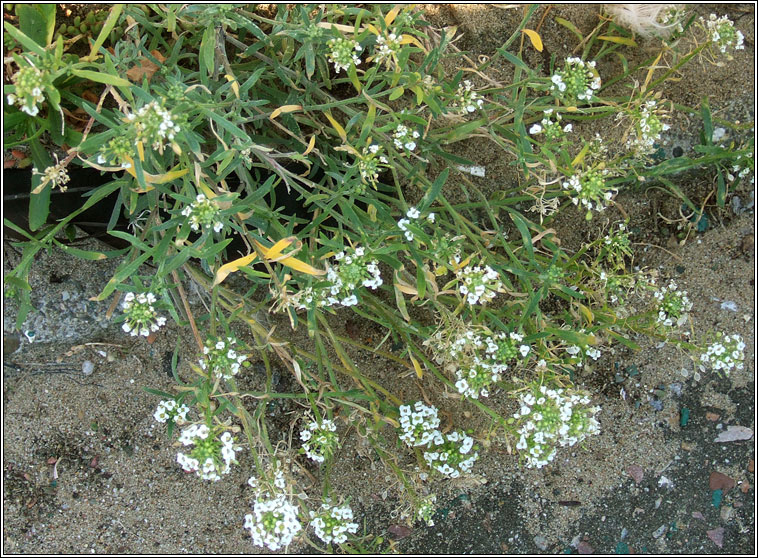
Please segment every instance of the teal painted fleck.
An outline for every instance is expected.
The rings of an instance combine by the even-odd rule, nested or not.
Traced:
[[[723,492],[721,489],[717,489],[713,491],[712,496],[712,503],[715,508],[719,508],[722,498]]]
[[[687,407],[681,409],[681,413],[680,424],[681,427],[685,427],[689,421],[690,411]]]

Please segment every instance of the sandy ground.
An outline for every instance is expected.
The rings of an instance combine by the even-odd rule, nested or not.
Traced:
[[[697,380],[691,359],[675,349],[640,339],[641,350],[633,353],[619,347],[606,353],[593,371],[577,378],[601,406],[601,434],[580,447],[562,451],[554,465],[541,470],[525,470],[499,443],[482,452],[473,479],[435,483],[439,508],[435,526],[398,529],[404,499],[389,472],[357,436],[347,435],[330,478],[335,491],[349,498],[366,532],[392,540],[391,549],[411,553],[485,553],[632,552],[749,554],[755,552],[755,439],[717,444],[713,439],[730,425],[754,428],[755,225],[753,212],[737,215],[730,209],[713,211],[710,228],[679,246],[673,233],[655,214],[671,215],[676,204],[667,193],[624,191],[616,198],[638,228],[635,265],[657,270],[662,279],[675,279],[693,301],[692,323],[697,330],[740,333],[748,346],[745,368],[724,380],[706,372]],[[142,388],[171,390],[170,354],[180,344],[180,374],[187,374],[192,342],[187,332],[171,327],[153,343],[126,337],[105,319],[106,305],[91,305],[86,299],[98,293],[114,268],[110,262],[83,263],[56,253],[40,257],[33,278],[34,298],[42,312],[32,315],[27,328],[39,333],[33,344],[10,333],[15,306],[6,303],[3,398],[3,551],[9,553],[257,553],[241,523],[253,496],[246,482],[253,468],[246,456],[221,483],[203,483],[181,471],[163,427],[151,417],[159,399]],[[743,6],[731,6],[730,13],[746,35],[746,51],[728,68],[692,65],[664,92],[675,102],[696,106],[705,93],[722,118],[753,119],[754,11],[741,16]],[[430,8],[432,23],[457,24],[464,34],[460,48],[491,55],[520,18],[518,13],[504,9],[462,6]],[[493,153],[473,146],[469,155],[488,167],[482,190],[499,188],[512,170]],[[589,230],[580,212],[567,212],[554,225],[565,246],[581,242]],[[295,404],[268,408],[274,439],[286,439],[300,412]],[[548,49],[561,54],[576,41],[548,15],[541,33]],[[693,118],[675,120],[667,149],[690,146],[701,123]],[[553,11],[588,32],[597,21],[591,7],[560,6]],[[293,463],[290,471],[298,488],[317,498],[321,472],[306,465],[307,473]],[[351,354],[357,364],[384,378],[399,372],[370,353]],[[377,332],[342,315],[335,326],[366,341]],[[735,483],[715,506],[712,473],[724,474]],[[704,177],[682,176],[681,187],[693,196],[703,194]],[[11,269],[18,257],[4,244],[4,267]],[[254,366],[247,381],[253,386],[261,381]],[[288,390],[291,379],[282,371],[281,390]],[[309,548],[299,541],[289,550],[306,553]],[[690,419],[682,426],[683,410]],[[290,340],[303,341],[300,332]]]

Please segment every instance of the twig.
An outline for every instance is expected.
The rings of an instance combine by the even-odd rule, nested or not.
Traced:
[[[681,262],[682,261],[681,257],[680,257],[666,249],[658,245],[646,243],[644,242],[636,242],[632,244],[654,247],[662,250]]]
[[[194,336],[201,352],[204,346],[189,306],[184,290],[177,273],[176,270],[172,270],[171,274],[175,282],[186,313]]]

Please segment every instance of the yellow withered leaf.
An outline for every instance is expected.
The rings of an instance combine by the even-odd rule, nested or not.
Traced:
[[[216,197],[217,195],[209,186],[204,183],[204,182],[201,181],[197,183],[197,187],[201,190],[208,199],[212,199]]]
[[[236,271],[241,267],[247,266],[254,261],[257,256],[258,255],[253,253],[223,265],[219,268],[214,279],[213,286],[217,285],[224,281],[229,274]]]
[[[418,361],[415,359],[413,355],[409,355],[417,376],[420,379],[424,378],[423,377],[423,370],[420,365]]]
[[[239,84],[234,76],[229,74],[225,74],[225,77],[231,84],[232,89],[237,99],[240,99],[239,88]]]
[[[418,290],[414,287],[398,281],[395,283],[395,287],[399,290],[405,294],[412,295],[418,295]]]
[[[265,258],[269,260],[275,260],[288,246],[297,241],[297,237],[291,236],[277,241],[272,247],[268,248],[256,241],[253,241],[258,249],[259,249]]]
[[[326,111],[325,110],[324,114],[337,132],[339,136],[344,143],[346,140],[346,133],[343,127],[331,116],[330,112]]]
[[[536,31],[529,29],[525,28],[521,31],[528,36],[532,44],[537,51],[542,52],[543,50],[543,44],[540,35]]]
[[[598,39],[601,40],[612,42],[629,46],[636,47],[637,43],[633,39],[625,37],[615,36],[598,36]]]
[[[385,24],[388,26],[390,26],[397,16],[403,7],[402,5],[397,5],[388,12],[384,18]]]
[[[303,153],[302,156],[307,156],[313,149],[315,145],[316,138],[315,134],[314,134],[309,141],[309,143],[306,149]]]
[[[281,114],[285,114],[297,111],[303,109],[302,105],[283,105],[272,112],[268,117],[272,120],[276,118]]]
[[[421,49],[426,52],[426,50],[423,46],[418,40],[418,39],[411,35],[407,34],[403,34],[401,41],[400,39],[400,44],[413,44]]]
[[[294,242],[299,242],[295,237],[291,236],[280,240],[271,247],[267,248],[257,241],[253,240],[253,242],[262,255],[266,260],[279,263],[300,272],[315,276],[324,275],[326,272],[313,267],[308,264],[288,255],[282,257],[282,252]],[[257,258],[257,253],[253,253],[223,265],[217,270],[213,285],[216,285],[224,281],[229,274],[237,271],[253,262]]]
[[[641,93],[644,93],[647,89],[647,88],[651,81],[654,72],[657,67],[657,65],[661,58],[664,51],[661,51],[655,60],[651,65],[648,70],[644,83],[641,89]]]
[[[583,304],[576,302],[577,306],[580,311],[585,317],[590,325],[593,323],[594,319],[594,315],[590,309],[586,306]]]
[[[314,276],[318,276],[325,275],[326,272],[313,267],[306,263],[296,259],[292,257],[287,257],[283,259],[277,261],[278,262],[299,272]]]

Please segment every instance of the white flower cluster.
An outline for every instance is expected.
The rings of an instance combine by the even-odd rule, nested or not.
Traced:
[[[332,420],[324,419],[319,423],[314,421],[309,424],[307,429],[301,431],[300,436],[302,443],[303,450],[308,457],[319,463],[322,463],[333,454],[338,445],[338,436],[336,433],[336,426]]]
[[[633,114],[634,124],[633,133],[627,141],[627,147],[634,153],[638,155],[643,155],[653,153],[655,144],[662,138],[662,132],[670,130],[670,125],[662,122],[658,113],[658,107],[656,101],[652,100],[648,100]]]
[[[536,135],[544,133],[546,141],[554,141],[560,139],[564,134],[572,131],[573,125],[569,123],[562,127],[560,124],[562,117],[561,113],[555,113],[555,120],[552,121],[553,109],[548,109],[543,111],[544,116],[540,123],[536,123],[531,126],[529,130],[529,134]]]
[[[353,306],[358,304],[358,298],[355,291],[361,286],[376,289],[383,284],[377,260],[370,259],[363,247],[356,247],[349,251],[341,251],[335,255],[335,259],[339,263],[328,267],[325,286],[314,288],[308,287],[291,297],[291,303],[298,309],[306,309],[314,306],[319,307],[339,305],[346,306]]]
[[[600,269],[597,277],[599,281],[598,287],[601,292],[610,303],[616,305],[620,305],[616,312],[619,317],[624,317],[625,310],[623,306],[627,300],[628,294],[638,286],[637,277],[635,274],[627,274],[622,268],[620,271],[617,269],[609,271]]]
[[[478,452],[472,452],[474,439],[462,432],[455,431],[445,434],[435,430],[429,449],[424,452],[424,459],[429,467],[449,478],[457,478],[466,473],[470,472],[474,463],[478,458]]]
[[[465,297],[469,305],[473,306],[480,302],[483,304],[493,299],[502,286],[498,273],[488,266],[469,266],[462,269],[458,269],[456,274],[460,282],[458,289],[461,294]]]
[[[598,348],[587,345],[583,346],[575,345],[571,345],[566,348],[566,352],[570,355],[569,359],[571,363],[581,368],[587,356],[596,361],[602,356],[602,352]]]
[[[352,521],[353,517],[353,510],[347,505],[340,506],[332,505],[328,499],[322,505],[319,511],[310,511],[309,513],[311,520],[309,525],[314,528],[316,534],[325,544],[329,544],[333,542],[339,544],[346,542],[348,534],[353,534],[357,533],[359,525]]]
[[[464,80],[459,85],[454,99],[452,105],[464,114],[468,113],[472,113],[483,107],[483,100],[473,89],[473,84],[468,80]]]
[[[465,473],[470,472],[472,465],[478,458],[477,451],[470,455],[473,445],[473,438],[460,432],[454,432],[447,434],[443,434],[437,429],[439,425],[438,410],[435,406],[427,406],[420,401],[414,404],[414,410],[408,405],[399,406],[402,433],[399,438],[411,447],[421,446],[427,448],[424,454],[424,459],[430,467],[450,478],[456,478]]]
[[[144,144],[151,145],[154,150],[162,150],[167,141],[172,142],[180,131],[180,127],[174,122],[175,118],[170,111],[164,108],[156,101],[151,102],[143,106],[134,113],[126,113],[126,120],[132,124],[136,133],[136,139],[135,143],[144,142]]]
[[[420,133],[416,130],[411,130],[406,126],[399,123],[395,129],[393,136],[393,140],[395,147],[399,150],[413,151],[417,147],[416,140],[420,137]]]
[[[378,48],[375,60],[378,63],[391,60],[397,56],[397,52],[400,50],[403,39],[403,35],[397,35],[394,33],[390,33],[385,39],[385,35],[379,35],[376,40],[376,44]]]
[[[156,297],[151,293],[141,293],[137,295],[129,291],[125,296],[122,304],[122,308],[125,314],[122,329],[133,336],[141,335],[147,338],[151,333],[156,331],[166,323],[166,318],[158,315],[153,305],[156,301]]]
[[[154,415],[155,420],[161,423],[173,422],[180,425],[185,423],[189,407],[183,403],[180,407],[174,399],[162,401],[159,403]]]
[[[235,444],[235,438],[228,432],[224,432],[218,439],[211,431],[209,427],[203,424],[194,424],[183,430],[178,440],[185,446],[195,445],[188,455],[181,452],[177,453],[177,461],[186,472],[194,472],[203,479],[216,481],[220,480],[221,476],[229,473],[231,464],[236,463],[235,456],[236,452],[242,449]]]
[[[596,64],[595,61],[585,62],[579,58],[575,57],[570,57],[565,60],[564,70],[557,72],[551,77],[552,84],[550,89],[554,96],[570,102],[577,100],[591,101],[595,92],[601,87],[601,80],[595,69]]]
[[[62,193],[68,189],[66,185],[70,179],[66,167],[61,163],[45,168],[41,174],[35,166],[32,170],[33,174],[42,176],[43,177],[40,183],[40,186],[51,183],[53,188],[58,187]]]
[[[246,514],[244,520],[244,528],[250,531],[253,542],[256,546],[266,547],[270,550],[275,551],[288,546],[302,529],[302,526],[298,519],[298,508],[289,502],[284,494],[273,496],[259,492],[253,505],[253,514]]]
[[[462,395],[475,399],[489,396],[489,387],[502,379],[502,373],[508,369],[508,364],[515,359],[521,360],[527,358],[531,351],[531,347],[523,342],[523,335],[516,332],[501,332],[493,334],[486,330],[478,332],[471,328],[467,328],[456,336],[449,345],[448,354],[442,356],[442,360],[451,363],[455,366],[457,379],[455,386]]]
[[[413,230],[409,230],[408,226],[411,225],[420,229],[420,226],[417,224],[421,214],[419,210],[412,206],[406,213],[406,218],[400,219],[398,222],[398,228],[403,232],[406,239],[411,242],[415,239]],[[426,221],[433,224],[435,220],[435,215],[434,212],[427,214]]]
[[[399,410],[400,415],[399,420],[403,432],[400,437],[409,447],[420,446],[426,446],[431,442],[440,423],[438,416],[438,409],[433,406],[428,406],[418,400],[414,405],[412,410],[410,405],[400,405]]]
[[[184,217],[189,217],[191,229],[198,232],[201,229],[208,229],[212,228],[215,232],[220,232],[224,226],[222,222],[218,220],[219,207],[212,199],[208,199],[204,194],[198,194],[194,202],[190,205],[185,207],[181,213]]]
[[[7,101],[9,105],[19,104],[21,111],[31,116],[36,116],[39,112],[38,103],[42,103],[44,100],[43,92],[45,88],[44,82],[45,78],[45,74],[35,66],[30,63],[30,65],[21,67],[12,77],[13,84],[15,85],[15,93],[7,94]]]
[[[363,149],[357,160],[357,165],[362,181],[373,185],[377,182],[380,170],[383,168],[388,168],[388,161],[386,157],[381,154],[383,148],[378,144],[373,144]]]
[[[102,152],[98,154],[97,163],[101,165],[109,164],[114,165],[118,165],[123,169],[131,168],[132,164],[128,161],[134,154],[134,146],[128,135],[125,134],[121,135],[117,135],[109,141],[103,148]]]
[[[687,17],[687,13],[683,6],[675,4],[667,6],[669,7],[663,10],[659,18],[660,23],[664,26],[666,33],[664,33],[664,38],[669,34],[675,36],[683,32],[684,31],[683,24]]]
[[[706,365],[719,373],[723,371],[726,376],[733,370],[742,370],[744,366],[744,350],[746,346],[741,336],[737,334],[723,336],[719,335],[719,340],[707,347],[706,352],[701,355],[701,369],[705,370]]]
[[[591,169],[584,172],[573,175],[569,180],[562,183],[562,187],[567,190],[574,205],[581,204],[588,209],[588,214],[591,218],[591,210],[603,211],[606,206],[606,202],[611,200],[617,190],[606,185],[604,177],[606,173],[605,169],[601,170]]]
[[[669,327],[679,326],[680,327],[686,323],[688,317],[688,313],[692,307],[692,303],[689,299],[686,291],[682,291],[678,289],[677,285],[674,281],[670,281],[669,285],[662,287],[654,293],[654,297],[658,301],[657,312],[657,322]]]
[[[436,511],[436,494],[430,494],[423,499],[417,506],[416,510],[415,519],[422,521],[429,527],[436,525],[432,519]]]
[[[755,172],[754,167],[755,161],[752,150],[743,155],[741,155],[735,160],[730,173],[727,174],[727,177],[730,182],[734,182],[738,178],[741,180],[749,176],[750,185],[754,185],[755,181]]]
[[[520,410],[512,416],[523,423],[518,431],[519,439],[516,448],[526,453],[526,466],[540,468],[550,463],[555,457],[557,446],[573,446],[590,435],[599,433],[599,422],[594,418],[600,407],[589,407],[590,399],[586,394],[561,389],[553,390],[546,387],[534,385],[520,396]]]
[[[726,54],[728,49],[740,50],[744,50],[744,36],[740,31],[735,29],[732,21],[727,16],[718,17],[714,14],[710,14],[707,21],[701,17],[701,23],[705,24],[709,39],[718,49],[722,54]]]
[[[248,359],[248,355],[238,354],[232,346],[236,344],[236,340],[232,338],[216,341],[208,340],[203,348],[204,357],[198,361],[202,369],[209,372],[214,379],[220,378],[226,380],[230,379],[239,372],[240,366]]]
[[[363,49],[357,41],[341,38],[329,40],[327,45],[331,50],[328,56],[330,62],[334,63],[335,70],[338,74],[342,70],[348,71],[350,67],[359,65],[361,61],[356,52],[360,53]]]

